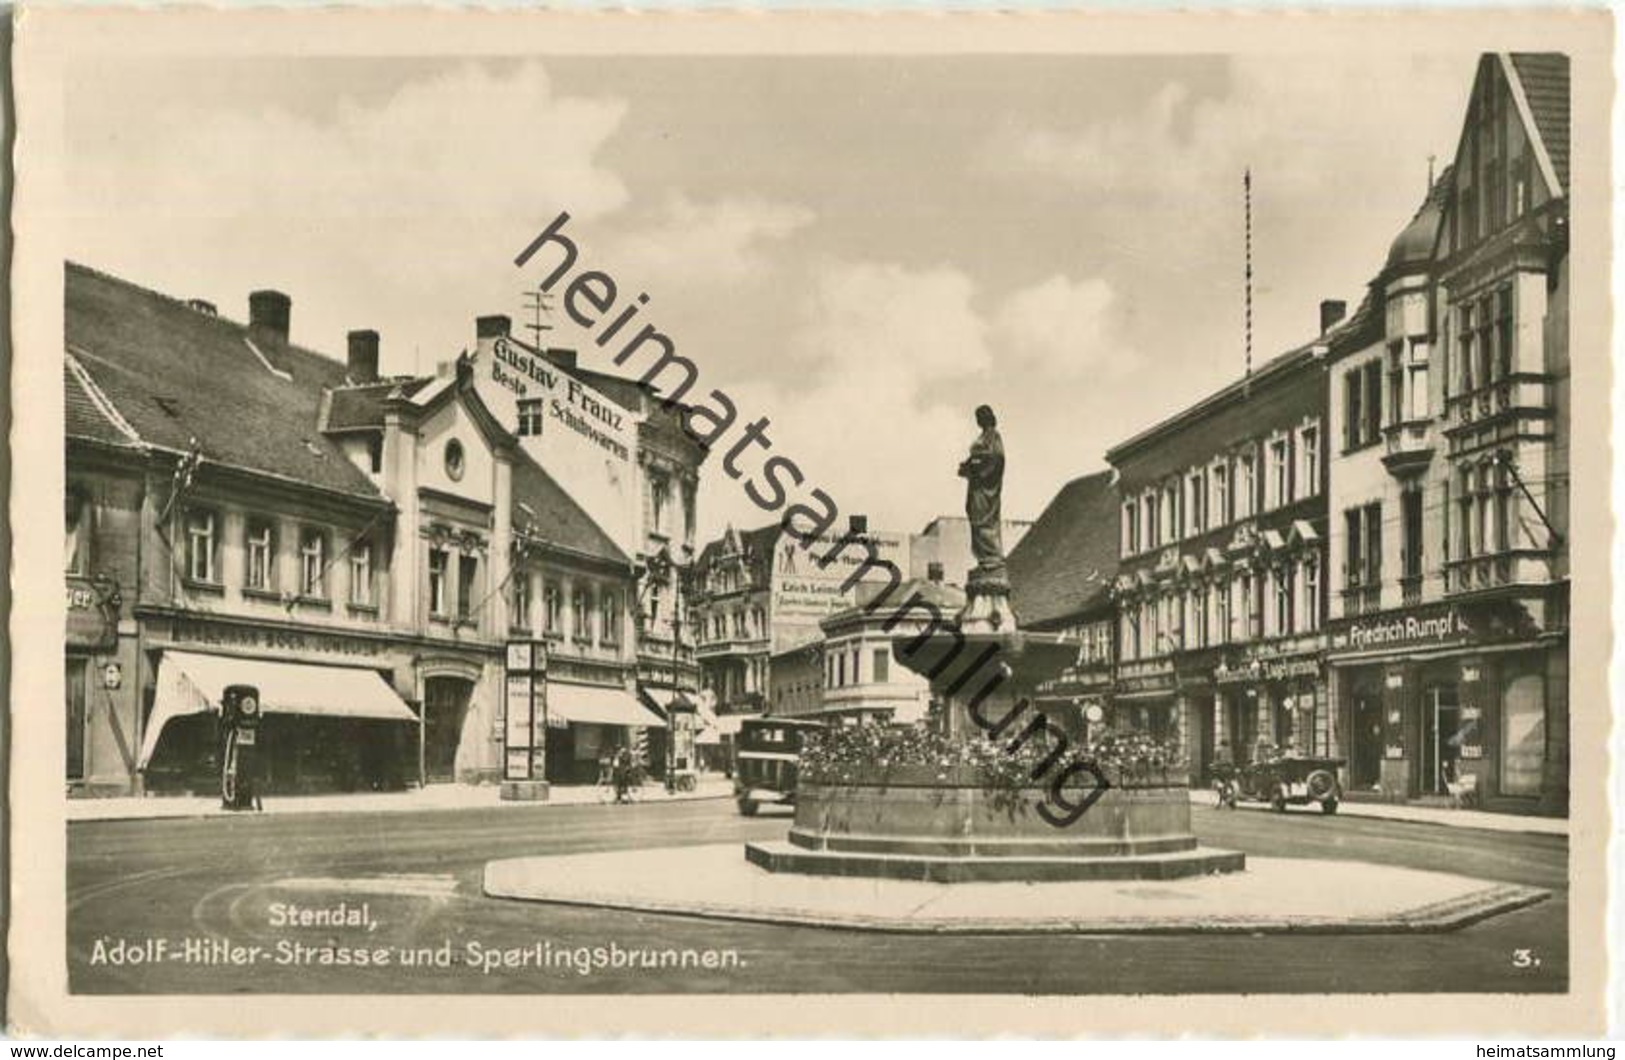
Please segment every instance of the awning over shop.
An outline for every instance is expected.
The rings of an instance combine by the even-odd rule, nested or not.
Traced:
[[[253,685],[259,690],[262,711],[270,713],[391,720],[416,723],[418,718],[376,671],[362,668],[314,665],[167,650],[160,661],[154,705],[146,727],[138,768],[147,766],[166,724],[175,717],[219,710],[223,690],[231,684]]]
[[[631,694],[620,688],[604,688],[549,682],[547,689],[547,704],[550,722],[557,724],[560,720],[575,723],[660,728],[666,727],[666,721],[658,714],[643,705]]]

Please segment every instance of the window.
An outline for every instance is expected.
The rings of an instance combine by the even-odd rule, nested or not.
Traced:
[[[890,653],[889,649],[875,649],[872,657],[873,675],[873,681],[877,683],[886,683],[889,679],[889,669]]]
[[[1345,536],[1346,548],[1345,571],[1345,589],[1355,589],[1361,585],[1364,572],[1364,543],[1363,518],[1359,508],[1345,509]]]
[[[1381,503],[1371,503],[1364,507],[1365,546],[1365,559],[1366,567],[1364,584],[1370,587],[1375,587],[1381,585],[1382,571],[1382,539],[1381,532],[1382,524]]]
[[[1459,530],[1459,553],[1461,558],[1466,559],[1473,557],[1479,550],[1475,546],[1474,523],[1474,503],[1475,485],[1472,469],[1464,469],[1461,474],[1458,504],[1460,509]]]
[[[373,562],[372,545],[365,541],[357,541],[352,545],[349,557],[350,573],[349,600],[350,604],[366,607],[373,605]]]
[[[428,552],[429,568],[429,599],[430,613],[435,616],[444,617],[448,615],[447,586],[447,577],[449,554],[445,549],[433,548]]]
[[[550,582],[545,585],[543,593],[545,632],[558,636],[562,634],[562,607],[561,594],[557,584]]]
[[[478,558],[467,554],[459,556],[458,571],[458,597],[457,606],[459,621],[466,621],[476,619],[478,614],[478,608],[482,602],[475,600],[478,569]]]
[[[1228,464],[1222,463],[1213,468],[1211,477],[1213,488],[1213,495],[1210,515],[1212,526],[1221,526],[1231,522],[1230,485]]]
[[[1406,580],[1420,579],[1423,572],[1423,492],[1419,489],[1409,489],[1401,495],[1402,577]]]
[[[1199,534],[1207,529],[1205,474],[1201,471],[1194,471],[1188,476],[1186,505],[1189,519],[1189,529],[1192,534]]]
[[[65,569],[70,574],[86,574],[89,568],[88,555],[90,505],[84,493],[76,488],[71,488],[66,492],[65,515],[65,544],[66,548]]]
[[[1383,363],[1381,359],[1375,359],[1347,371],[1344,376],[1345,402],[1345,448],[1352,450],[1373,444],[1380,439],[1382,416]]]
[[[618,593],[606,590],[600,593],[600,622],[601,640],[607,644],[614,644],[619,642],[620,618]]]
[[[1155,493],[1149,493],[1142,498],[1143,522],[1143,549],[1150,550],[1159,547],[1161,543],[1161,536],[1157,518],[1157,502]]]
[[[192,510],[186,515],[186,575],[190,581],[215,584],[217,565],[216,542],[217,517],[212,511]]]
[[[1364,422],[1362,438],[1362,444],[1373,444],[1380,440],[1382,423],[1382,363],[1378,360],[1373,360],[1364,365],[1365,387],[1365,405],[1363,409]]]
[[[1189,625],[1190,633],[1190,647],[1195,648],[1203,648],[1209,645],[1208,615],[1206,603],[1207,588],[1191,589],[1189,596],[1189,602],[1191,613]]]
[[[1162,492],[1162,502],[1163,510],[1162,521],[1167,533],[1166,539],[1171,542],[1180,540],[1184,535],[1183,516],[1179,483],[1177,481],[1164,485]]]
[[[1457,332],[1459,352],[1460,392],[1465,393],[1473,391],[1477,384],[1474,374],[1476,363],[1475,343],[1477,337],[1475,307],[1471,302],[1457,308]]]
[[[383,440],[381,436],[375,435],[368,438],[367,445],[370,472],[377,475],[382,472],[383,454]]]
[[[647,598],[648,602],[647,623],[650,629],[654,628],[658,620],[660,609],[660,586],[650,582],[648,588]]]
[[[836,675],[837,673],[836,685],[839,687],[844,687],[846,683],[846,656],[845,652],[840,652],[836,658],[837,666]]]
[[[306,529],[300,535],[300,596],[321,599],[326,597],[325,584],[326,567],[325,563],[326,535],[322,530]]]
[[[1237,462],[1234,499],[1235,519],[1245,519],[1253,516],[1256,502],[1256,486],[1254,470],[1254,456],[1251,451],[1242,455]]]
[[[851,652],[851,671],[853,683],[861,683],[862,679],[860,673],[860,649],[855,647]]]
[[[664,515],[667,502],[667,496],[669,483],[664,475],[658,474],[651,474],[648,479],[649,485],[651,520],[651,530],[657,533],[664,533]]]
[[[249,520],[245,535],[245,588],[264,591],[269,590],[273,587],[274,567],[274,535],[270,523],[263,520]]]
[[[1494,518],[1495,546],[1498,552],[1508,551],[1512,546],[1511,534],[1512,486],[1510,473],[1504,465],[1496,464],[1494,476]]]
[[[1231,587],[1229,581],[1221,581],[1216,588],[1216,606],[1215,635],[1218,643],[1227,643],[1231,638]]]
[[[1320,467],[1320,451],[1319,428],[1312,425],[1303,428],[1299,436],[1299,472],[1297,477],[1296,492],[1299,497],[1312,497],[1319,493]]]
[[[1410,344],[1409,361],[1409,399],[1407,407],[1407,418],[1413,421],[1425,420],[1429,415],[1429,347],[1427,343],[1413,340]]]
[[[453,481],[461,481],[466,469],[466,458],[464,449],[460,441],[455,438],[448,440],[444,448],[444,466],[447,476]]]
[[[1268,470],[1266,508],[1274,508],[1282,506],[1291,500],[1290,489],[1288,446],[1286,438],[1278,438],[1270,441],[1267,451]]]
[[[1262,635],[1262,579],[1255,579],[1252,573],[1242,575],[1242,594],[1247,616],[1247,638],[1252,639],[1259,639]]]
[[[591,631],[589,625],[588,601],[586,591],[582,588],[576,588],[572,594],[572,639],[579,642],[591,642]]]
[[[1514,372],[1514,359],[1513,302],[1511,287],[1503,287],[1494,294],[1495,311],[1494,344],[1496,353],[1495,362],[1495,370],[1498,378],[1505,378]]]
[[[1396,426],[1403,419],[1404,404],[1403,397],[1404,375],[1404,341],[1390,343],[1387,353],[1388,369],[1388,426]]]
[[[1274,622],[1273,635],[1286,635],[1293,632],[1293,590],[1296,573],[1294,565],[1289,563],[1276,568],[1273,575],[1275,593]]]
[[[89,658],[68,656],[65,661],[66,723],[66,776],[68,780],[80,780],[84,778],[86,761],[86,729],[88,710],[88,670],[90,663]]]
[[[1137,507],[1133,502],[1127,502],[1122,505],[1121,522],[1122,539],[1121,544],[1121,554],[1127,556],[1139,552],[1138,538]]]
[[[540,437],[543,432],[544,408],[542,399],[523,399],[518,401],[517,435],[521,437]]]
[[[514,572],[510,584],[509,617],[510,628],[523,631],[529,630],[531,626],[530,610],[531,604],[531,580],[529,572],[521,569]]]
[[[1321,618],[1321,590],[1320,561],[1317,556],[1310,556],[1304,562],[1303,568],[1304,586],[1304,596],[1302,608],[1302,628],[1306,631],[1319,630]]]

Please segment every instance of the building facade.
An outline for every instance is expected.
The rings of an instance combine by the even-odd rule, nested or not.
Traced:
[[[1569,405],[1567,202],[1568,64],[1563,56],[1495,54],[1480,58],[1457,152],[1372,284],[1365,325],[1334,346],[1330,403],[1340,450],[1332,467],[1332,554],[1341,562],[1341,583],[1329,602],[1332,690],[1347,740],[1348,788],[1355,797],[1469,801],[1500,810],[1564,814],[1568,796],[1568,497]]]
[[[1246,762],[1274,746],[1315,754],[1335,753],[1336,745],[1324,680],[1326,490],[1326,345],[1324,340],[1292,350],[1174,416],[1107,451],[1107,460],[1118,474],[1119,559],[1114,591],[1118,609],[1118,667],[1113,710],[1119,721],[1177,748],[1190,764],[1192,783],[1206,784],[1214,761]],[[1323,332],[1335,330],[1342,307],[1331,302],[1322,306]]]
[[[548,702],[557,737],[550,752],[579,758],[583,744],[623,741],[665,722],[638,704],[628,603],[634,595],[634,563],[495,418],[476,392],[469,360],[438,377],[379,379],[377,333],[353,331],[344,363],[289,343],[290,300],[275,291],[255,292],[247,326],[220,317],[210,305],[180,301],[71,263],[66,274],[67,769],[70,786],[87,794],[151,790],[211,790],[218,785],[212,719],[224,684],[234,680],[261,686],[270,791],[386,789],[431,782],[495,780],[502,766],[503,646],[514,635],[536,633],[552,645]]]

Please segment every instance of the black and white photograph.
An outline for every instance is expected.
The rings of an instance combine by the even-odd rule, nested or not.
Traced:
[[[11,970],[12,1015],[44,1032],[448,1034],[482,1029],[462,1001],[502,997],[515,1030],[589,1035],[649,1024],[645,1003],[716,1031],[817,1032],[798,997],[834,1005],[825,1028],[896,1034],[839,1005],[889,998],[909,1031],[1076,1035],[1206,1023],[1213,1034],[1601,1033],[1609,741],[1609,14],[1399,16],[706,17],[26,10],[17,24],[16,416],[12,931],[34,925]],[[1052,1002],[1029,1027],[1006,1004]]]

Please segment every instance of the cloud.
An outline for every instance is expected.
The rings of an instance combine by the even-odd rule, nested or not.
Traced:
[[[667,193],[659,216],[644,224],[631,226],[608,247],[609,258],[616,262],[617,273],[638,277],[648,289],[681,290],[701,286],[733,285],[770,280],[770,247],[782,243],[815,220],[812,212],[802,207],[753,197],[727,198],[701,203],[678,191]]]
[[[993,331],[1001,348],[1009,350],[1010,360],[1023,369],[1036,370],[1048,376],[1074,380],[1082,376],[1100,374],[1117,377],[1132,371],[1138,361],[1130,345],[1117,331],[1118,299],[1114,286],[1101,276],[1077,280],[1057,274],[1033,286],[1014,292],[1001,303],[994,318]]]
[[[512,266],[513,254],[561,210],[580,225],[621,212],[630,197],[623,179],[600,159],[628,110],[620,99],[561,97],[541,64],[530,61],[507,69],[472,63],[427,67],[387,93],[366,99],[346,95],[323,107],[294,106],[289,92],[269,106],[216,101],[206,92],[166,91],[156,107],[121,102],[118,77],[75,94],[71,193],[80,219],[69,244],[79,259],[179,295],[209,297],[230,315],[241,315],[248,289],[279,287],[294,297],[294,339],[328,352],[341,351],[346,328],[380,326],[385,371],[427,370],[472,341],[472,317],[480,312],[512,311],[525,280]],[[147,72],[184,82],[184,72]]]

